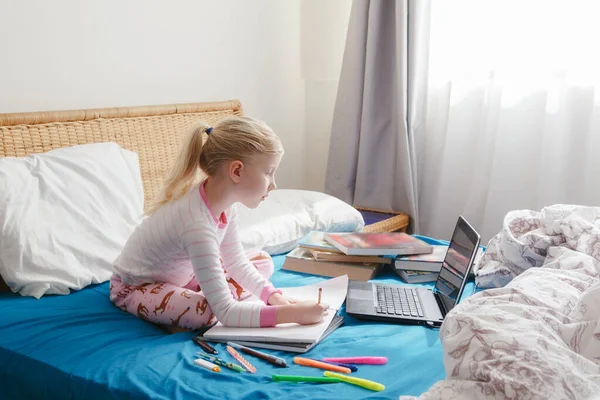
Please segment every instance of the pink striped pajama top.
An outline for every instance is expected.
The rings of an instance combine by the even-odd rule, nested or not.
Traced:
[[[237,225],[236,206],[232,206],[217,218],[212,212],[204,191],[204,184],[191,189],[180,199],[167,203],[141,223],[132,234],[114,265],[114,271],[125,284],[134,285],[151,282],[164,282],[183,287],[195,276],[209,305],[217,319],[225,325],[244,327],[275,326],[277,306],[243,303],[234,299],[226,281],[224,270],[245,289],[265,302],[273,293],[278,292],[268,280],[264,278],[250,262],[242,248]]]

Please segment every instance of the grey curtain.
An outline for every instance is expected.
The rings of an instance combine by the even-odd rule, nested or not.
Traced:
[[[402,211],[411,217],[411,229],[418,233],[418,194],[415,143],[408,121],[409,111],[408,85],[415,71],[409,71],[408,58],[409,53],[408,0],[355,0],[352,7],[337,97],[334,112],[325,186],[326,192],[356,206]],[[423,100],[415,98],[410,102],[420,102]],[[417,34],[410,41],[417,40]]]

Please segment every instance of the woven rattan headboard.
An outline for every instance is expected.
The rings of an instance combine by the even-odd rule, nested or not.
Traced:
[[[126,149],[137,152],[139,156],[146,206],[153,199],[179,150],[182,137],[194,122],[201,120],[211,124],[228,115],[243,115],[243,110],[239,100],[218,102],[167,105],[46,112],[0,114],[0,157],[21,156],[49,151],[53,149],[81,144],[104,142],[116,142]]]

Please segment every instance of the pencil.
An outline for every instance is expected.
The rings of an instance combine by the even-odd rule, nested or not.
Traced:
[[[218,353],[218,351],[207,343],[197,337],[193,337],[193,341],[201,347],[206,353],[211,354],[217,355]]]
[[[287,367],[286,361],[282,358],[276,356],[261,352],[257,350],[235,343],[231,342],[227,342],[227,346],[228,345],[237,349],[247,354],[249,354],[262,359],[276,366],[281,367]]]
[[[322,303],[321,302],[322,288],[319,288],[318,291],[318,304]]]
[[[203,359],[219,366],[221,366],[226,367],[235,371],[238,372],[242,373],[246,371],[244,368],[236,364],[228,362],[217,357],[213,356],[203,353],[197,352],[196,355]]]
[[[256,368],[251,364],[243,357],[231,346],[228,345],[226,348],[229,353],[246,368],[249,372],[253,373],[257,372]]]

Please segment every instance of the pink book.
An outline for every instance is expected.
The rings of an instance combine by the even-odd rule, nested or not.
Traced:
[[[396,255],[419,254],[426,254],[432,252],[432,246],[425,242],[415,237],[402,232],[364,233],[356,232],[350,233],[329,233],[325,235],[325,239],[335,247],[347,255]]]

